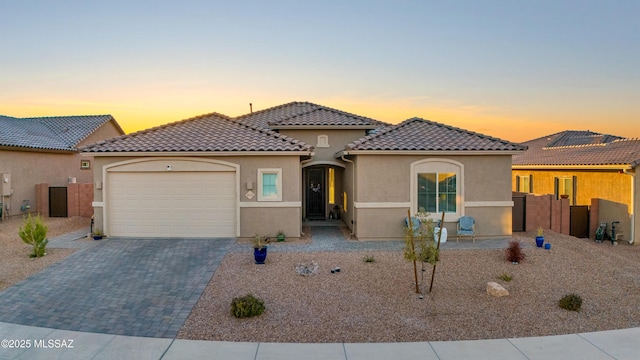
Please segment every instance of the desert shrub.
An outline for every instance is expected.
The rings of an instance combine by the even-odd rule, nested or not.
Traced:
[[[510,241],[508,246],[505,250],[505,256],[508,261],[518,263],[525,259],[526,255],[525,255],[519,242],[514,240]]]
[[[413,236],[414,246],[411,245],[412,235],[412,229],[405,227],[405,235],[404,258],[410,261],[416,260],[429,263],[433,265],[439,260],[439,251],[436,247],[434,240],[434,230],[435,226],[433,222],[430,218],[427,218],[421,222],[423,230],[418,234]]]
[[[241,297],[237,297],[232,300],[231,307],[231,313],[234,317],[239,318],[249,317],[256,316],[262,314],[265,308],[263,300],[257,298],[250,294]]]
[[[512,280],[512,276],[506,273],[504,273],[498,277],[499,279],[504,281],[509,282]]]
[[[583,299],[578,295],[573,293],[571,294],[566,295],[560,299],[558,305],[562,308],[566,310],[573,311],[580,311]]]
[[[19,229],[19,236],[25,244],[32,245],[33,251],[30,257],[41,257],[45,255],[46,251],[46,246],[48,242],[47,235],[48,228],[39,214],[33,217],[29,213],[28,216],[24,218],[23,224]]]
[[[367,263],[371,263],[375,262],[375,259],[373,255],[366,255],[363,260]]]

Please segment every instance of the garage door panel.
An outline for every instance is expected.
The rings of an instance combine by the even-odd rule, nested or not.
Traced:
[[[234,172],[115,172],[109,174],[109,215],[110,233],[115,236],[166,237],[232,237],[236,235],[236,214],[237,198]]]

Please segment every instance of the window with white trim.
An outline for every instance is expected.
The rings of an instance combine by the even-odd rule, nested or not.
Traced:
[[[418,161],[411,164],[411,174],[412,178],[411,183],[412,210],[414,213],[423,209],[431,214],[434,219],[440,219],[440,213],[445,212],[445,221],[454,221],[464,214],[463,203],[464,203],[463,172],[463,164],[453,160],[432,158]]]
[[[258,201],[282,201],[282,169],[258,169]]]
[[[424,208],[428,213],[440,213],[444,211],[446,213],[456,213],[457,207],[456,200],[457,196],[456,173],[417,173],[418,180],[417,199],[418,209]]]

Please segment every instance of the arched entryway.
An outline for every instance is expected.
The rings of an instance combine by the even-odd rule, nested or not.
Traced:
[[[328,218],[337,218],[339,211],[335,211],[336,206],[340,207],[341,202],[343,169],[342,167],[330,164],[320,164],[306,167],[303,170],[303,186],[304,208],[303,215],[306,220],[324,220]]]

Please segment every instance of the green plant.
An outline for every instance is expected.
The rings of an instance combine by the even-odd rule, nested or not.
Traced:
[[[583,299],[578,295],[573,293],[566,295],[560,299],[558,305],[562,308],[566,310],[573,311],[580,311]]]
[[[30,214],[24,218],[23,224],[19,229],[19,235],[23,242],[32,246],[33,252],[29,257],[43,257],[46,253],[46,245],[48,244],[47,235],[48,228],[40,215],[33,217]]]
[[[365,255],[364,259],[362,260],[367,263],[371,263],[375,262],[375,259],[373,255]]]
[[[264,303],[262,299],[257,298],[250,294],[248,294],[242,297],[237,297],[232,300],[231,307],[231,313],[234,317],[238,318],[242,318],[256,316],[262,314],[265,309]]]
[[[411,243],[412,236],[411,232],[412,232],[411,228],[405,226],[405,237],[404,258],[410,261],[416,260],[429,263],[433,265],[439,260],[439,251],[436,247],[434,241],[434,223],[432,219],[426,218],[424,222],[420,221],[425,231],[421,231],[417,236],[413,236],[414,246]]]
[[[522,248],[519,242],[517,241],[513,240],[511,241],[510,241],[508,246],[505,251],[505,255],[507,260],[514,263],[519,263],[520,261],[524,260],[526,256],[522,250]]]
[[[264,236],[261,236],[257,234],[255,234],[253,240],[253,247],[256,249],[261,249],[265,247],[269,242],[270,241],[268,237]]]
[[[538,227],[537,232],[537,236],[543,236],[543,229],[542,227]]]
[[[277,241],[284,241],[286,237],[286,236],[283,230],[279,229],[281,230],[278,230],[276,235]]]
[[[498,277],[499,279],[504,281],[509,282],[512,280],[512,276],[506,273],[504,273]]]

